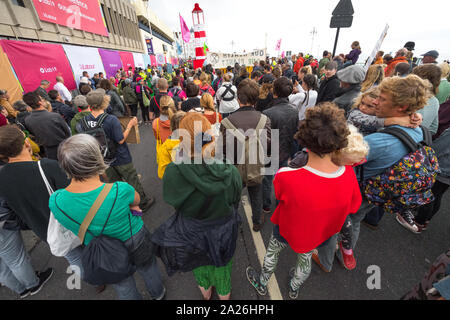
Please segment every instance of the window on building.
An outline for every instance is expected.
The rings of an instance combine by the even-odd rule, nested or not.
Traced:
[[[113,32],[114,34],[118,34],[117,28],[117,24],[114,18],[113,12],[110,7],[109,9],[108,7],[108,10],[111,21]]]
[[[101,6],[103,18],[105,22],[108,32],[109,33],[111,33],[110,28],[110,26],[108,22],[108,18],[106,16],[105,12],[105,8],[103,4],[101,4]]]
[[[23,1],[24,0],[11,0],[13,5],[22,6],[20,7],[25,7],[25,5]]]

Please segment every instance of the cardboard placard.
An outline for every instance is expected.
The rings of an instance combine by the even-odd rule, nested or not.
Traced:
[[[125,142],[129,144],[140,144],[140,139],[139,128],[137,124],[136,126],[132,127],[132,128]],[[122,126],[123,131],[127,128],[128,124],[133,117],[120,117],[118,118]]]

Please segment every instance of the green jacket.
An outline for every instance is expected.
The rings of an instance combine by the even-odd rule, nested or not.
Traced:
[[[138,100],[134,89],[133,89],[129,86],[125,86],[122,91],[124,102],[128,105],[134,105],[138,103]]]
[[[234,165],[219,161],[213,164],[174,164],[173,162],[168,165],[163,178],[163,197],[166,202],[171,205],[184,216],[201,220],[207,220],[221,218],[231,215],[233,210],[233,206],[239,203],[241,198],[242,186],[242,180],[238,171]],[[211,202],[205,210],[201,210],[208,198]]]
[[[72,133],[72,135],[74,135],[78,133],[76,130],[76,126],[78,122],[86,116],[90,114],[92,112],[88,111],[83,111],[85,112],[80,112],[76,114],[72,120],[71,119],[70,125]]]

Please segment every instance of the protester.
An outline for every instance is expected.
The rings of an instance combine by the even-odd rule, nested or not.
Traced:
[[[161,108],[160,101],[163,96],[167,96],[168,95],[168,91],[169,85],[167,80],[163,78],[159,78],[158,81],[157,88],[158,86],[158,92],[150,101],[149,111],[150,121],[152,121],[160,116]]]
[[[438,100],[440,105],[447,101],[450,97],[450,83],[447,79],[448,76],[449,78],[450,72],[450,65],[445,62],[439,65],[439,66],[441,70],[441,81],[439,87],[438,93],[437,93],[436,97]]]
[[[48,89],[50,86],[50,82],[47,80],[41,80],[40,85],[35,91],[36,93],[44,99],[50,102],[51,100],[47,93]]]
[[[361,90],[361,84],[364,80],[365,74],[363,67],[357,65],[353,65],[343,69],[339,70],[336,74],[338,79],[340,80],[340,86],[342,89],[342,94],[332,101],[336,104],[346,112],[347,115],[350,110],[351,106],[353,106],[354,101],[359,94]]]
[[[62,116],[65,121],[69,125],[75,114],[71,107],[65,104],[64,101],[58,91],[54,90],[49,90],[48,94],[51,99],[52,111]]]
[[[417,112],[423,115],[423,126],[427,128],[433,135],[437,133],[439,124],[439,108],[440,106],[439,101],[436,97],[439,90],[440,81],[441,77],[441,70],[437,65],[433,64],[426,64],[414,68],[412,73],[420,77],[425,80],[427,80],[431,83],[432,87],[431,91],[432,95],[428,101],[427,105],[422,109]]]
[[[58,114],[50,112],[44,107],[45,103],[44,99],[34,92],[29,92],[23,96],[24,102],[32,108],[31,114],[25,120],[25,126],[34,136],[38,145],[43,146],[47,158],[57,160],[57,149],[60,143],[71,135],[70,129],[62,117]]]
[[[358,60],[361,53],[361,49],[360,45],[358,41],[354,41],[351,46],[351,50],[352,49],[349,54],[345,56],[344,66],[343,64],[342,68],[345,68],[352,65],[355,65]]]
[[[150,112],[150,107],[151,103],[154,99],[153,97],[150,101],[150,95],[153,91],[147,86],[144,84],[144,80],[140,77],[137,77],[136,82],[137,83],[135,89],[136,95],[140,106],[142,118],[142,120],[146,125],[151,123]],[[147,100],[148,104],[145,102]],[[158,111],[159,113],[159,108]]]
[[[176,149],[180,142],[178,131],[180,122],[185,117],[186,113],[182,111],[177,111],[170,120],[171,134],[165,141],[157,150],[158,177],[162,179],[168,164],[174,161],[176,153]]]
[[[199,81],[202,83],[199,85],[200,95],[202,95],[205,93],[209,93],[213,96],[215,96],[215,92],[214,90],[208,82],[208,78],[206,73],[204,72],[202,72],[199,78]]]
[[[222,301],[230,298],[231,290],[231,271],[238,233],[240,218],[235,208],[239,204],[242,188],[240,176],[237,169],[231,164],[212,159],[214,155],[214,138],[208,133],[211,128],[209,121],[202,115],[194,112],[186,115],[180,123],[180,128],[185,131],[180,145],[183,155],[183,161],[169,164],[166,169],[163,180],[163,196],[165,201],[174,207],[177,213],[156,230],[152,239],[158,246],[169,276],[178,271],[187,272],[192,270],[197,283],[205,300],[211,299],[213,286]],[[192,162],[197,158],[202,159],[202,164],[196,164]],[[194,143],[200,137],[202,144]],[[176,242],[176,247],[171,246]]]
[[[374,61],[374,65],[380,65],[384,64],[383,55],[384,57],[384,51],[378,51],[375,57]]]
[[[0,106],[4,108],[7,112],[7,118],[11,119],[12,120],[16,118],[18,113],[11,105],[9,99],[10,97],[7,91],[8,90],[0,90]]]
[[[296,299],[301,285],[306,281],[311,271],[311,258],[314,249],[340,231],[348,214],[356,213],[361,203],[361,195],[355,174],[352,167],[338,166],[332,162],[332,154],[348,145],[347,137],[350,133],[345,119],[344,112],[331,104],[325,104],[320,107],[310,108],[306,113],[306,120],[301,122],[296,138],[300,144],[308,149],[309,156],[307,166],[299,169],[282,168],[276,175],[274,179],[275,196],[281,201],[271,219],[275,226],[266,253],[261,273],[257,273],[252,267],[248,267],[246,271],[248,280],[260,295],[265,295],[267,291],[267,284],[277,265],[280,252],[289,245],[297,254],[297,263],[294,269],[290,271],[289,295],[290,299]],[[321,190],[320,195],[315,190]]]
[[[396,57],[388,61],[386,61],[387,66],[385,69],[385,76],[388,77],[394,76],[394,73],[396,65],[400,63],[407,63],[409,64],[407,59],[406,56],[408,50],[404,48],[397,50]]]
[[[54,90],[58,91],[58,92],[63,100],[64,101],[70,103],[72,100],[72,96],[70,92],[64,84],[64,80],[62,76],[57,76],[56,79],[56,83],[53,88]]]
[[[384,69],[382,65],[377,64],[369,67],[365,79],[361,85],[361,92],[365,92],[375,86],[377,86],[383,81],[384,77]]]
[[[219,112],[223,118],[227,117],[237,110],[238,110],[239,106],[237,99],[237,89],[231,82],[231,77],[228,73],[223,76],[223,82],[220,88],[216,92],[215,100],[218,107]]]
[[[214,98],[208,93],[204,93],[201,98],[200,101],[200,105],[203,110],[204,110],[203,115],[210,121],[211,125],[213,125],[222,121],[222,115],[217,112],[216,111],[214,102]]]
[[[173,87],[169,90],[169,96],[174,100],[177,111],[181,109],[181,103],[187,99],[187,95],[186,94],[182,88],[180,82],[181,84],[181,79],[182,78],[177,77],[173,78],[172,83]]]
[[[136,117],[138,112],[138,102],[139,104],[138,98],[135,91],[131,86],[132,80],[127,78],[124,82],[124,86],[122,89],[123,99],[126,105],[128,105],[130,109],[132,117]]]
[[[131,213],[139,210],[140,197],[133,187],[125,182],[115,182],[88,227],[83,244],[87,246],[94,238],[103,235],[122,241],[131,254],[131,263],[136,266],[139,273],[144,279],[148,291],[155,300],[163,299],[165,291],[155,257],[148,249],[151,245],[150,234],[145,226],[141,217]],[[85,217],[103,189],[108,186],[100,180],[100,175],[104,174],[108,167],[104,162],[97,140],[91,136],[83,134],[79,134],[65,141],[60,147],[58,156],[60,165],[67,175],[71,182],[68,186],[53,193],[48,201],[50,209],[59,223],[77,235]],[[143,299],[136,287],[133,275],[113,285],[119,300],[131,299],[136,300]]]
[[[294,67],[294,72],[297,73],[300,71],[300,70],[304,65],[305,60],[303,56],[303,53],[299,53],[299,55],[297,59],[296,63]]]
[[[326,80],[321,81],[318,93],[317,102],[315,103],[319,104],[323,102],[331,102],[341,93],[340,82],[336,74],[338,67],[336,62],[332,61],[327,64],[325,68],[325,72]]]
[[[260,80],[259,79],[259,84],[262,85],[266,83],[272,83],[275,79],[274,75],[272,74],[272,70],[270,65],[265,65],[264,70],[264,74]]]
[[[421,207],[417,210],[417,214],[414,221],[418,229],[417,233],[421,233],[422,231],[426,231],[431,220],[438,211],[440,210],[442,198],[445,193],[448,189],[450,184],[450,154],[448,151],[450,144],[450,129],[447,129],[438,139],[434,140],[432,146],[437,155],[441,172],[438,174],[436,182],[432,188],[432,192],[435,198],[434,201]]]
[[[122,117],[125,115],[125,111],[126,109],[124,104],[122,100],[117,93],[113,88],[110,80],[104,79],[105,80],[101,80],[99,84],[99,88],[103,89],[110,98],[110,104],[107,110],[107,112],[117,117]]]
[[[187,100],[183,101],[181,105],[181,110],[185,112],[188,112],[192,110],[200,107],[199,89],[199,88],[196,84],[192,82],[188,82],[186,90]]]
[[[90,110],[89,105],[85,96],[81,95],[78,95],[80,96],[76,96],[73,100],[73,103],[74,107],[80,110],[73,118],[70,123],[70,124],[72,135],[74,135],[78,133],[76,129],[76,127],[79,121],[89,114],[90,114]]]
[[[166,139],[172,134],[171,127],[171,122],[170,120],[177,110],[176,109],[175,104],[172,98],[166,95],[167,96],[162,96],[160,100],[160,104],[161,112],[159,117],[153,121],[152,125],[153,131],[154,136],[157,142],[157,150],[160,145],[164,143]]]
[[[108,141],[108,146],[114,146],[114,151],[113,158],[106,172],[109,182],[124,181],[131,185],[139,194],[141,201],[139,205],[143,212],[146,212],[154,202],[154,198],[148,197],[144,191],[132,161],[132,158],[126,140],[132,129],[138,123],[136,118],[131,119],[124,132],[117,117],[113,115],[104,113],[109,104],[110,98],[103,89],[98,89],[89,93],[86,98],[92,112],[86,116],[77,126],[77,132],[83,133],[98,127],[99,121]]]
[[[319,72],[330,62],[331,54],[331,53],[326,50],[323,53],[323,58],[320,60],[319,65]]]
[[[238,110],[221,122],[220,131],[223,142],[223,156],[238,167],[242,179],[243,187],[247,187],[250,202],[252,210],[253,231],[258,232],[262,229],[265,221],[265,216],[262,211],[263,207],[263,201],[262,186],[263,176],[260,171],[264,166],[263,159],[257,158],[257,164],[251,163],[249,157],[251,153],[256,154],[260,154],[260,149],[265,155],[268,150],[264,150],[262,143],[257,143],[257,150],[252,150],[247,152],[243,155],[244,163],[238,162],[241,157],[239,152],[245,152],[245,141],[240,140],[232,130],[242,130],[242,132],[248,132],[248,130],[256,130],[256,139],[266,139],[265,143],[266,147],[270,146],[271,132],[271,126],[270,119],[254,109],[259,93],[259,88],[256,82],[246,79],[240,82],[237,94],[240,107]],[[233,158],[226,151],[233,148]],[[229,134],[233,135],[233,139],[228,138]],[[260,133],[262,129],[266,130],[264,134]]]
[[[393,76],[407,77],[406,76],[411,73],[411,66],[407,63],[401,62],[403,63],[398,63],[395,67]]]
[[[303,79],[301,87],[302,87],[302,91],[300,93],[289,95],[289,102],[295,106],[298,110],[299,114],[299,120],[303,120],[305,113],[307,109],[316,105],[318,93],[317,81],[316,76],[311,74],[307,74]]]
[[[424,107],[429,95],[429,84],[415,75],[411,75],[405,78],[393,77],[385,79],[380,86],[380,97],[377,99],[376,116],[380,118],[403,117],[407,122],[411,114]],[[383,133],[375,133],[365,137],[365,140],[369,145],[370,152],[364,165],[363,177],[358,177],[362,183],[373,177],[377,176],[381,174],[409,153],[408,149],[403,144],[399,139],[391,135]],[[336,243],[334,239],[318,249],[318,255],[313,255],[314,260],[325,272],[330,272],[332,267],[336,248]],[[351,216],[352,228],[352,248],[354,251],[358,240],[360,231],[360,223],[364,218],[375,206],[371,204],[364,198],[363,202],[357,213]],[[417,231],[417,226],[414,224],[413,217],[406,207],[397,214],[399,221],[402,221],[402,225],[412,230]],[[422,129],[418,128],[408,128],[396,125],[396,127],[408,134],[416,143],[421,142],[424,138]],[[381,217],[378,217],[375,222],[378,223]]]
[[[422,63],[425,64],[437,64],[436,58],[437,60],[439,56],[439,54],[436,50],[432,50],[422,55],[423,57]]]
[[[234,84],[237,88],[238,87],[240,82],[245,79],[247,79],[249,78],[249,74],[246,68],[243,66],[240,70],[239,77],[235,80]]]

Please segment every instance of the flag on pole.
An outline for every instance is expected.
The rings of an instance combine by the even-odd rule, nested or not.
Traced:
[[[191,36],[190,31],[181,15],[180,16],[180,22],[181,28],[182,38],[184,42],[189,43]]]
[[[277,42],[276,48],[275,49],[276,51],[280,51],[281,47],[281,43],[282,39],[279,39]]]
[[[285,51],[283,51],[281,55],[282,58],[285,58]]]
[[[205,55],[207,54],[208,51],[209,53],[209,49],[207,45],[206,44],[205,42],[203,47]]]
[[[177,54],[180,55],[182,54],[183,50],[180,44],[181,43],[176,42],[177,48]]]

